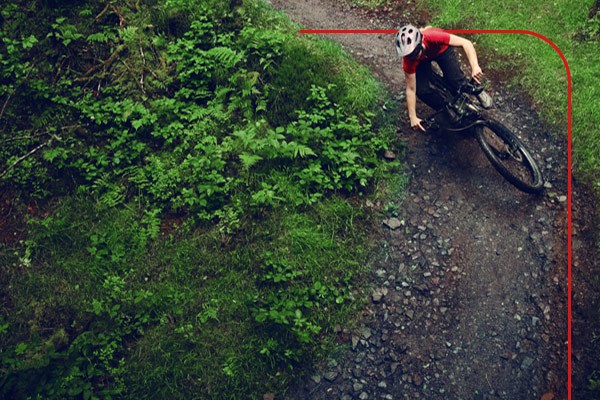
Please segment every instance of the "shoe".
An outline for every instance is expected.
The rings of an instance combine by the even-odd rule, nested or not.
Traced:
[[[488,109],[492,107],[493,103],[493,101],[491,97],[486,91],[481,91],[477,96],[479,102],[483,108]]]

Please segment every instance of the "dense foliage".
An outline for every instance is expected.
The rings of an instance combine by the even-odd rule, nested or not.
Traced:
[[[375,82],[331,44],[297,37],[287,22],[257,1],[175,0],[143,0],[119,2],[60,2],[49,0],[12,0],[0,5],[0,185],[16,204],[39,200],[44,211],[31,211],[25,239],[19,243],[0,243],[1,276],[0,355],[0,396],[7,398],[257,398],[263,390],[283,391],[298,364],[320,350],[335,322],[351,304],[352,286],[364,268],[364,236],[358,232],[362,213],[337,195],[365,192],[392,164],[382,164],[378,156],[394,134],[373,111],[382,92]]]
[[[331,97],[345,91],[332,83],[322,87],[311,85],[310,75],[318,75],[319,60],[307,53],[298,54],[301,45],[290,43],[289,34],[239,23],[243,19],[253,20],[244,8],[231,9],[228,5],[179,1],[149,8],[148,17],[140,4],[124,18],[114,5],[73,7],[71,19],[48,12],[45,25],[24,37],[18,26],[34,16],[20,13],[16,4],[5,5],[3,38],[7,50],[2,56],[4,142],[0,160],[5,181],[33,189],[40,197],[52,190],[52,185],[67,175],[74,178],[81,191],[96,194],[109,208],[139,196],[149,201],[153,211],[189,211],[202,220],[221,219],[233,224],[247,208],[278,203],[309,204],[328,190],[363,188],[376,172],[377,153],[385,143],[371,133],[369,113],[333,103]],[[179,38],[169,34],[169,29],[185,31]],[[306,59],[297,63],[299,55]]]

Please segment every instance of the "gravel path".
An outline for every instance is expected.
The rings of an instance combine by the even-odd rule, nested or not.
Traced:
[[[292,390],[287,399],[541,399],[566,399],[567,383],[567,334],[566,141],[549,134],[536,118],[536,113],[515,93],[504,90],[500,78],[490,73],[496,106],[493,115],[512,128],[535,152],[548,180],[545,194],[537,197],[522,193],[503,180],[488,162],[474,140],[449,134],[423,134],[409,130],[405,116],[399,134],[406,142],[408,150],[406,163],[411,182],[396,219],[384,220],[378,229],[379,249],[374,262],[373,280],[375,287],[370,303],[363,310],[360,327],[351,331],[340,326],[338,336],[347,349],[317,368],[310,379]],[[304,27],[312,29],[393,29],[399,20],[419,20],[395,6],[373,18],[354,7],[329,0],[272,0],[273,6],[283,10]],[[359,61],[369,66],[388,88],[402,96],[403,76],[389,35],[354,35],[331,35]]]

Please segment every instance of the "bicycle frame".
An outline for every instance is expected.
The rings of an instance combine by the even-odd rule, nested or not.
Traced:
[[[449,88],[441,76],[435,74],[431,82],[433,86],[440,94],[444,98],[446,105],[424,121],[429,128],[436,126],[436,122],[439,122],[437,117],[445,113],[454,120],[453,125],[441,124],[444,129],[451,132],[459,132],[469,130],[478,125],[485,124],[485,120],[481,118],[482,109],[471,101],[468,95],[476,95],[484,89],[473,80],[460,87],[456,96],[452,95]],[[469,122],[465,126],[465,120]]]
[[[444,98],[445,106],[424,121],[428,129],[435,127],[440,127],[449,132],[467,132],[476,139],[485,155],[500,174],[511,183],[521,190],[530,193],[540,193],[543,189],[544,177],[534,158],[526,147],[512,131],[501,123],[483,113],[484,109],[472,100],[472,96],[480,93],[484,89],[472,80],[459,89],[455,96],[440,75],[434,74],[431,80],[432,87]],[[515,160],[516,164],[510,161]]]

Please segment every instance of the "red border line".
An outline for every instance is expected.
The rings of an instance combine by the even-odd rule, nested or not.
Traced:
[[[548,38],[536,32],[527,30],[448,30],[447,33],[466,34],[522,34],[534,36],[548,43],[558,54],[562,60],[567,74],[568,104],[568,138],[567,149],[568,177],[567,210],[568,230],[567,234],[568,250],[568,319],[567,325],[568,349],[568,400],[572,400],[572,254],[572,153],[572,80],[571,71],[567,60],[564,54],[557,45]]]
[[[567,60],[564,54],[556,44],[546,37],[536,32],[527,30],[446,30],[446,32],[454,34],[522,34],[534,36],[549,44],[558,54],[562,60],[566,70],[568,85],[568,142],[567,146],[568,178],[567,208],[568,230],[568,309],[568,331],[567,335],[568,339],[568,400],[572,400],[572,289],[572,82],[571,71]],[[330,30],[300,30],[299,33],[304,34],[395,34],[399,30],[352,30],[332,29]]]

